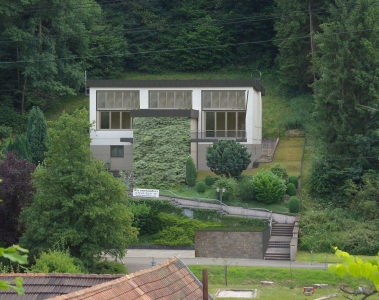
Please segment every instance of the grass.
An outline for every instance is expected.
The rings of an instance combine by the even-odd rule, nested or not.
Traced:
[[[313,256],[310,252],[302,251],[298,251],[296,258],[296,261],[301,262],[307,262],[326,263],[324,262],[331,263],[342,263],[343,259],[342,257],[337,257],[336,255],[329,253],[313,253]],[[377,259],[377,256],[364,256],[358,255],[360,258],[364,260],[368,260]]]
[[[357,279],[351,276],[347,276],[341,277],[326,270],[285,268],[251,267],[234,266],[228,265],[228,287],[225,286],[225,266],[202,266],[194,265],[189,267],[197,278],[202,278],[202,270],[208,270],[209,292],[214,296],[219,289],[240,289],[244,290],[249,289],[258,289],[258,299],[273,300],[282,299],[280,300],[305,299],[301,289],[305,286],[311,286],[316,283],[326,283],[330,286],[325,289],[316,290],[314,295],[305,298],[307,299],[313,299],[335,293],[341,294],[336,299],[345,299],[339,291],[339,287],[347,285],[352,288],[356,288],[359,286],[369,286],[369,282],[363,279]],[[267,280],[274,282],[274,286],[261,286],[260,281],[265,281]]]
[[[52,121],[56,120],[61,116],[63,112],[69,113],[73,113],[76,109],[80,109],[85,108],[89,111],[89,97],[82,94],[75,96],[67,96],[61,99],[58,105],[44,113],[46,118],[48,121]]]

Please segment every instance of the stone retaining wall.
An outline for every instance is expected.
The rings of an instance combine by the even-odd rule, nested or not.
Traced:
[[[217,231],[197,230],[195,236],[195,256],[198,257],[227,258],[238,258],[259,259],[263,259],[268,246],[268,242],[270,237],[270,232],[269,227],[264,230],[259,232],[253,231]]]

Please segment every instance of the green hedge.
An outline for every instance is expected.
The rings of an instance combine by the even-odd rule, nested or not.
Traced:
[[[133,163],[135,186],[147,188],[159,188],[186,183],[186,161],[190,151],[190,120],[187,118],[162,118],[134,118],[133,143]]]

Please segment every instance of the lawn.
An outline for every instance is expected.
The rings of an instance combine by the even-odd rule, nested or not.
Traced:
[[[199,266],[189,266],[190,270],[194,273],[197,278],[202,279],[202,270],[208,270],[209,292],[214,296],[219,289],[226,289],[245,290],[258,289],[258,299],[273,300],[285,300],[300,299],[304,300],[304,296],[302,292],[304,286],[311,286],[317,283],[329,284],[328,288],[316,290],[314,295],[306,297],[305,299],[312,299],[333,294],[338,293],[338,297],[332,299],[345,299],[339,289],[340,286],[348,285],[349,287],[356,288],[359,286],[368,286],[369,282],[363,279],[356,279],[351,276],[347,276],[341,277],[326,270],[304,269],[248,267],[236,266],[228,266],[228,286],[225,285],[225,270],[224,266]],[[262,286],[259,281],[271,281],[275,284],[271,286]],[[239,299],[237,298],[216,298],[219,299]]]

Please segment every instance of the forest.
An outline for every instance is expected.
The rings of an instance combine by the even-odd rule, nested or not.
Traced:
[[[29,111],[38,106],[43,112],[62,103],[63,98],[85,93],[85,79],[123,79],[127,73],[136,72],[162,74],[172,72],[192,72],[240,69],[247,70],[268,70],[276,74],[282,93],[289,96],[312,95],[312,113],[308,124],[300,124],[312,138],[315,148],[307,186],[314,207],[302,207],[307,211],[313,212],[303,219],[303,235],[310,237],[315,230],[314,223],[327,224],[331,220],[340,220],[345,228],[356,228],[338,247],[349,251],[371,254],[379,249],[378,223],[379,181],[379,120],[378,116],[379,98],[379,4],[374,0],[264,0],[113,0],[54,0],[0,0],[0,140],[26,132]],[[305,250],[317,247],[314,238],[301,240]],[[321,251],[330,246],[323,244]]]

